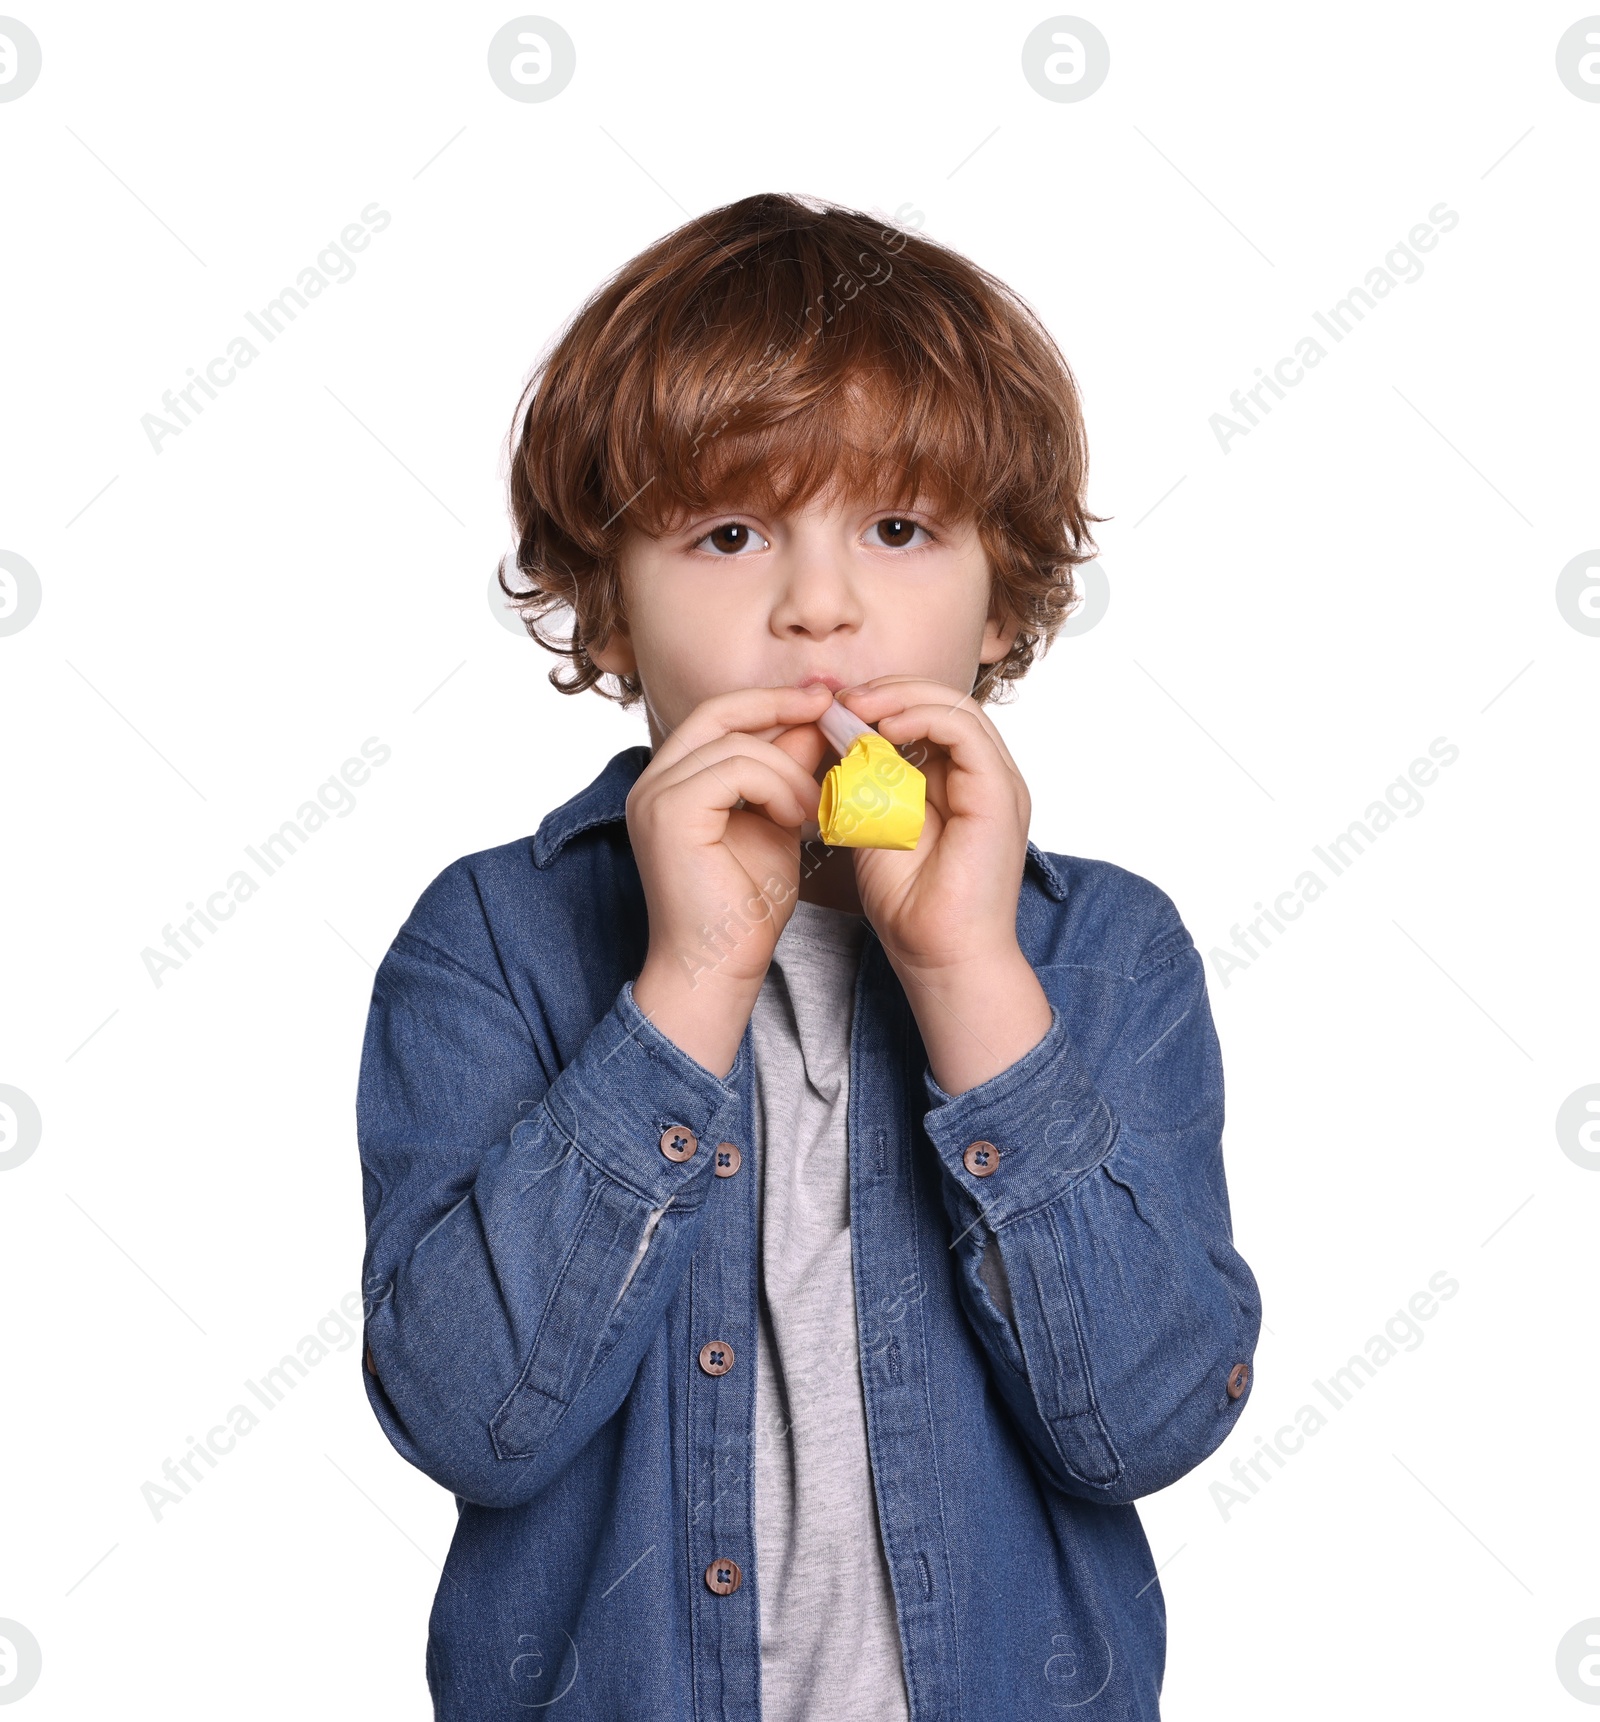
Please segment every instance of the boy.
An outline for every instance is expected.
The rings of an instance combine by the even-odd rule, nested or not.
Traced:
[[[627,748],[526,838],[454,862],[424,892],[377,973],[360,1074],[369,1400],[395,1448],[458,1497],[459,1522],[431,1615],[426,1673],[439,1719],[484,1722],[551,1706],[586,1722],[846,1722],[1156,1718],[1164,1663],[1163,1599],[1133,1501],[1181,1477],[1222,1443],[1244,1403],[1261,1312],[1254,1277],[1233,1247],[1221,1152],[1223,1083],[1200,957],[1168,896],[1114,864],[1040,851],[1028,838],[1029,792],[984,704],[1049,644],[1088,544],[1083,427],[1070,371],[1025,305],[963,257],[842,208],[758,195],[692,221],[633,260],[582,309],[536,373],[510,477],[528,631],[577,670],[565,693],[614,681],[621,704],[644,703],[651,745]],[[915,851],[830,848],[804,838],[833,754],[816,723],[835,692],[926,772],[927,819]],[[564,641],[539,626],[556,609],[575,618]]]

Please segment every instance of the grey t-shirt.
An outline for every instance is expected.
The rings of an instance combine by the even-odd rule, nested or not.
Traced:
[[[758,1333],[756,1398],[755,1535],[761,1618],[761,1700],[764,1722],[904,1722],[909,1717],[894,1596],[880,1535],[867,1443],[851,1259],[847,1121],[850,1035],[854,988],[866,928],[861,916],[800,901],[782,932],[752,1014],[755,1116],[760,1177]]]

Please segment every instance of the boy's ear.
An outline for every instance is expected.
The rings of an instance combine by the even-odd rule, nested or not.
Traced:
[[[979,655],[980,664],[990,664],[1003,659],[1017,639],[1022,627],[1005,607],[998,595],[992,605],[986,624]]]
[[[615,628],[605,642],[601,646],[590,645],[586,647],[588,658],[602,671],[619,676],[635,674],[637,670],[637,660],[630,641],[620,628]]]

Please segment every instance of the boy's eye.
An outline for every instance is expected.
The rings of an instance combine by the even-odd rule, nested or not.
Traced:
[[[883,544],[893,548],[907,548],[914,533],[923,532],[928,538],[927,530],[914,521],[898,516],[884,518],[876,523],[874,529]]]
[[[741,521],[731,520],[718,524],[694,543],[693,549],[707,548],[724,557],[736,557],[751,549],[770,548],[768,541],[752,527]],[[917,522],[905,517],[889,516],[879,520],[871,530],[876,533],[880,546],[897,549],[919,547],[915,536],[921,532],[924,542],[932,542],[932,534]]]
[[[720,554],[731,556],[740,554],[753,541],[766,547],[767,541],[746,524],[736,521],[730,521],[718,525],[696,542],[695,548],[708,546]]]

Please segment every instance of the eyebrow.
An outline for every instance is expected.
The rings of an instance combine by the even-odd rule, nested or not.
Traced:
[[[874,505],[866,511],[874,518],[894,517],[897,513],[922,515],[947,527],[972,517],[967,513],[940,508],[931,498],[920,496],[912,504],[883,503]],[[662,537],[673,537],[692,530],[700,523],[713,523],[737,514],[761,515],[762,511],[757,508],[743,506],[737,501],[725,501],[688,511],[681,524],[663,529]],[[789,516],[805,512],[804,507],[789,510]],[[855,499],[845,506],[852,510],[861,499]],[[777,519],[787,518],[778,514]]]

